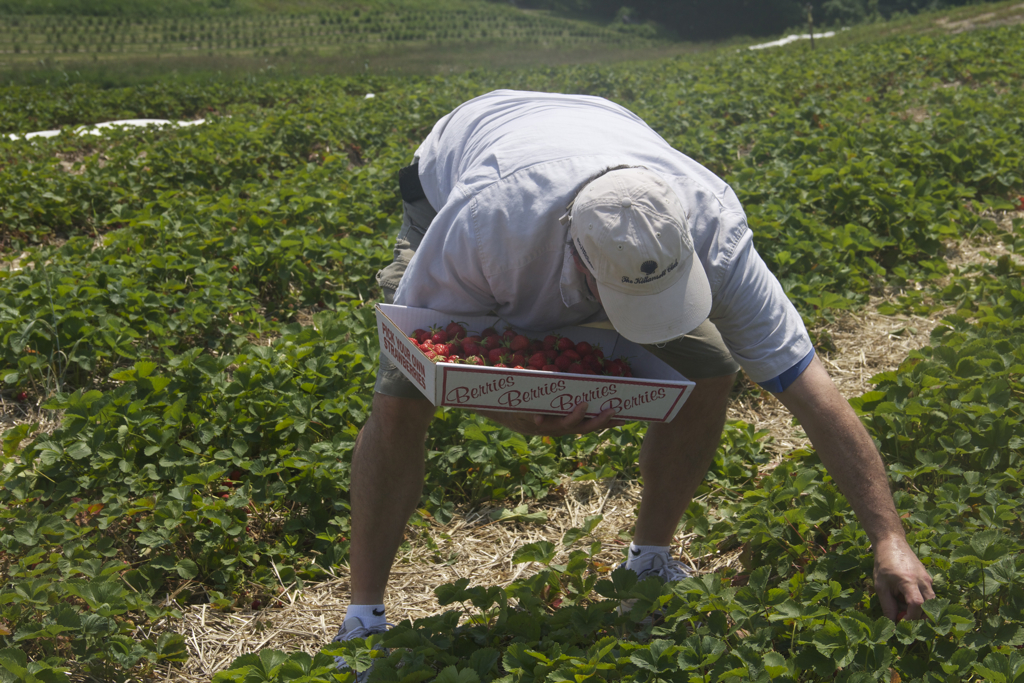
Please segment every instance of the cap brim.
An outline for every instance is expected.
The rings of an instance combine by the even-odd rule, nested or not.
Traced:
[[[709,316],[712,300],[709,282],[700,260],[692,256],[685,265],[682,275],[674,285],[658,294],[646,296],[628,296],[597,283],[602,304],[611,323],[622,336],[636,343],[645,344],[663,343],[686,334],[701,324]]]

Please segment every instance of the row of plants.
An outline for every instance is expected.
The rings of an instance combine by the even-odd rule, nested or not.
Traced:
[[[500,87],[599,94],[630,106],[673,144],[730,180],[746,207],[760,249],[812,327],[878,291],[948,277],[941,242],[975,229],[991,230],[979,213],[1011,206],[1024,187],[1020,80],[1024,62],[1024,39],[1007,29],[939,39],[894,40],[820,52],[810,65],[801,52],[734,53],[617,68],[581,67],[419,79],[360,78],[175,85],[118,90],[7,88],[0,90],[0,122],[7,133],[137,116],[208,117],[201,127],[111,131],[109,135],[0,141],[0,350],[4,399],[64,415],[53,434],[25,424],[5,433],[0,508],[0,665],[23,679],[57,680],[64,668],[106,680],[127,680],[188,656],[173,627],[183,608],[200,602],[225,611],[273,603],[280,585],[320,580],[348,557],[348,456],[368,409],[378,354],[372,311],[376,270],[391,259],[389,244],[400,218],[396,174],[434,122],[464,99]],[[870,650],[883,662],[891,638],[865,586],[866,540],[815,458],[801,451],[758,483],[762,436],[731,424],[707,485],[714,509],[692,508],[698,550],[743,545],[762,573],[706,578],[725,607],[706,607],[694,583],[676,591],[634,586],[595,563],[590,526],[566,538],[573,560],[554,567],[552,547],[525,548],[519,557],[548,569],[510,589],[449,586],[447,597],[478,606],[466,628],[451,636],[459,612],[392,634],[412,650],[394,650],[401,677],[455,677],[545,676],[584,660],[604,677],[676,674],[684,647],[722,649],[721,664],[701,663],[710,681],[759,657],[788,672],[748,669],[746,676],[824,677]],[[430,430],[427,488],[416,527],[448,522],[458,505],[547,496],[562,478],[633,477],[644,425],[633,424],[580,440],[528,440],[468,414],[442,409]],[[921,528],[929,564],[945,580],[954,549],[989,528],[1010,539],[1019,523],[1010,496],[1018,441],[1019,370],[1008,360],[962,378],[965,397],[999,373],[1007,386],[981,387],[999,421],[943,393],[945,424],[926,425],[929,436],[960,422],[969,438],[949,431],[955,449],[982,448],[988,425],[998,422],[1003,458],[965,466],[956,449],[944,465],[941,500],[914,474],[916,451],[878,426],[877,438],[907,471],[897,502]],[[1020,272],[1008,261],[953,281],[963,314],[934,348],[984,354],[997,336],[1013,339]],[[265,653],[224,676],[308,676],[327,660]],[[944,650],[931,650],[924,624],[912,633],[897,667],[906,677],[930,675]],[[896,398],[874,397],[860,407],[873,419],[903,419],[903,390],[881,385]],[[941,641],[957,644],[981,628],[1013,629],[1020,617],[996,611]],[[672,608],[661,632],[644,634],[638,620],[655,602]],[[931,613],[956,617],[974,603],[946,589]],[[631,616],[618,618],[610,605],[633,590],[647,596]],[[973,668],[1007,653],[973,635]],[[981,580],[986,564],[970,580],[993,596],[1002,588]],[[1012,578],[999,605],[1016,605]],[[917,423],[900,422],[900,435],[914,438]],[[369,651],[349,649],[347,656],[366,664]],[[572,627],[581,638],[566,642],[560,630]],[[909,365],[892,386],[914,379]],[[1021,344],[997,348],[1011,359]],[[934,304],[908,296],[907,307]],[[834,640],[814,642],[821,628]]]
[[[187,23],[181,20],[137,19],[129,23],[112,19],[104,21],[85,17],[0,17],[0,54],[106,53],[116,46],[131,52],[167,52],[196,49],[212,50],[221,55],[237,50],[284,47],[306,49],[352,47],[367,43],[412,42],[448,43],[521,41],[556,36],[568,45],[596,43],[641,46],[651,43],[623,32],[565,18],[537,15],[498,5],[473,5],[452,3],[439,6],[428,13],[411,12],[389,7],[374,7],[327,14],[312,14],[295,17],[276,15],[243,18],[203,16]]]

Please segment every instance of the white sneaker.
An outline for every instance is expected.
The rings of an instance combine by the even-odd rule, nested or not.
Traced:
[[[664,553],[650,552],[634,556],[631,558],[637,566],[647,567],[637,573],[638,583],[652,576],[656,577],[664,583],[675,582],[688,578],[691,574],[689,569],[681,562]],[[637,599],[629,599],[621,602],[618,608],[618,615],[630,613]],[[648,624],[661,619],[664,615],[659,612],[655,613],[640,623]],[[627,568],[627,563],[623,562],[619,568]]]
[[[374,634],[382,634],[395,625],[387,622],[383,625],[365,628],[360,618],[354,616],[346,618],[332,642],[342,642],[360,638],[366,638]],[[365,683],[372,669],[372,666],[364,671],[356,673],[356,683]],[[343,656],[335,656],[335,662],[338,669],[345,669],[349,667]],[[374,649],[384,649],[379,645]]]

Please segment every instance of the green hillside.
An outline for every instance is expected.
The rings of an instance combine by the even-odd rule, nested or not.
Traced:
[[[403,2],[351,3],[254,3],[220,9],[201,3],[171,3],[160,16],[145,10],[146,3],[113,3],[103,12],[59,12],[60,6],[32,3],[33,8],[47,13],[0,15],[0,74],[35,74],[40,80],[63,70],[112,74],[107,81],[140,80],[174,72],[245,74],[272,67],[312,73],[359,73],[367,70],[424,72],[485,65],[558,63],[646,56],[670,47],[654,30],[606,26],[479,0],[446,0],[440,3],[407,0]]]

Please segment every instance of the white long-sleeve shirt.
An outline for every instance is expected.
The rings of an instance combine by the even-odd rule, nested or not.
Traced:
[[[582,184],[600,171],[619,165],[643,166],[660,175],[677,193],[688,214],[695,250],[708,276],[713,300],[709,316],[732,354],[754,382],[773,379],[806,359],[813,348],[800,316],[753,247],[752,235],[737,196],[723,180],[675,149],[634,114],[604,98],[502,90],[470,100],[439,120],[417,151],[420,180],[429,203],[438,211],[398,286],[396,304],[430,308],[459,316],[496,314],[516,328],[538,332],[604,318],[600,305],[590,294],[583,276],[577,272],[567,248],[567,228],[558,221]]]

